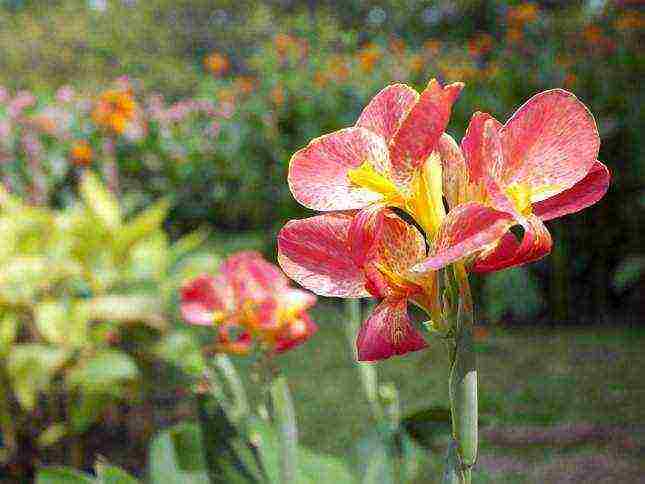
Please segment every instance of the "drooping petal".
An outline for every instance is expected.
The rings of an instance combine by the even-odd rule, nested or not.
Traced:
[[[594,204],[602,198],[608,189],[610,181],[610,174],[608,168],[601,161],[596,161],[587,175],[572,187],[550,198],[533,204],[533,213],[543,221],[552,219],[576,212]]]
[[[331,213],[305,219],[289,221],[278,235],[278,262],[288,276],[317,295],[336,297],[365,297],[369,295],[365,287],[365,279],[363,271],[357,266],[352,257],[348,242],[349,231],[353,216],[353,213]]]
[[[384,212],[383,229],[379,239],[379,248],[378,261],[381,266],[394,275],[403,275],[414,265],[425,258],[426,254],[426,246],[424,237],[418,229],[413,225],[406,222],[393,212],[389,210]]]
[[[415,89],[403,84],[393,84],[385,88],[378,93],[363,110],[355,126],[366,128],[384,138],[388,144],[397,133],[401,125],[410,111],[417,102],[419,98],[419,94]]]
[[[531,187],[533,194],[530,201],[537,202],[549,198],[571,187],[586,176],[597,159],[600,143],[600,139],[594,118],[586,106],[571,93],[561,89],[554,89],[537,94],[520,107],[502,128],[502,139],[506,166],[505,181],[525,184]]]
[[[364,128],[351,127],[312,140],[308,146],[295,153],[291,159],[289,169],[288,182],[295,199],[304,206],[316,210],[325,211],[359,209],[384,198],[384,193],[353,183],[348,176],[348,171],[367,166],[374,172],[373,176],[383,175],[385,186],[390,168],[388,149],[385,140],[378,135]],[[390,189],[388,185],[383,189]]]
[[[465,201],[465,196],[469,178],[464,156],[459,146],[451,136],[446,133],[444,133],[439,140],[437,148],[440,156],[442,167],[442,181],[443,193],[447,200],[450,208],[456,207],[460,202]]]
[[[366,321],[362,324],[356,341],[358,361],[377,361],[389,358],[396,355],[401,355],[426,348],[427,344],[422,335],[412,324],[407,313],[407,301],[403,299],[384,299],[375,309]]]
[[[472,270],[476,272],[489,272],[496,271],[532,262],[540,259],[546,255],[551,251],[552,243],[551,237],[545,225],[535,216],[529,216],[521,222],[525,232],[521,243],[519,243],[514,235],[510,231],[501,239],[499,244],[490,252],[477,259],[473,265]]]
[[[183,319],[190,324],[211,326],[215,324],[216,312],[221,312],[225,310],[232,301],[232,293],[225,278],[221,276],[214,277],[205,274],[188,281],[181,289],[181,296],[180,309]]]
[[[442,87],[437,80],[432,79],[402,124],[391,143],[390,152],[394,180],[398,181],[399,185],[403,185],[410,180],[415,168],[422,164],[434,149],[449,120],[453,104],[463,88],[463,83],[455,83]]]
[[[503,126],[488,113],[477,112],[474,113],[464,136],[461,142],[461,147],[464,154],[468,172],[469,182],[475,184],[479,183],[483,176],[488,170],[488,162],[486,154],[484,152],[484,129],[486,122],[490,120],[496,128],[501,129]]]
[[[292,320],[287,324],[282,332],[277,335],[275,342],[274,351],[277,353],[283,353],[300,345],[308,340],[318,330],[318,326],[310,318],[307,313],[302,313],[299,317]]]
[[[412,270],[416,273],[423,273],[427,271],[435,271],[449,264],[485,249],[496,243],[506,232],[513,223],[513,216],[507,213],[499,211],[478,202],[469,202],[460,205],[450,211],[439,230],[430,256],[422,262],[414,266]]]

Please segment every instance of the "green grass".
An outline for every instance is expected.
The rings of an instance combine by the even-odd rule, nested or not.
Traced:
[[[481,421],[482,425],[481,456],[476,482],[568,482],[564,476],[586,483],[593,475],[602,482],[639,482],[636,476],[645,475],[645,468],[637,459],[645,449],[645,385],[642,374],[645,364],[645,330],[622,326],[612,327],[587,326],[572,328],[549,328],[495,329],[487,339],[478,343]],[[280,365],[288,378],[295,402],[301,443],[315,450],[346,458],[352,466],[357,467],[356,445],[359,439],[371,430],[374,424],[344,332],[345,317],[341,306],[322,301],[312,313],[321,328],[313,339],[301,347],[279,358]],[[394,383],[399,389],[403,416],[431,406],[447,408],[447,353],[440,340],[430,340],[430,349],[402,358],[395,358],[378,364],[379,381]],[[433,482],[441,466],[443,451],[440,439],[433,450],[425,450],[429,457],[417,482]]]

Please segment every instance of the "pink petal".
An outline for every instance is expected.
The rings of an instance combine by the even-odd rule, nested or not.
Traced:
[[[489,272],[496,271],[532,262],[538,260],[546,255],[551,251],[552,243],[551,237],[547,229],[541,221],[536,216],[531,216],[522,221],[522,225],[525,231],[523,239],[520,244],[510,231],[503,237],[497,247],[491,252],[475,261],[472,270],[476,272]]]
[[[296,347],[307,341],[312,336],[317,332],[318,327],[311,319],[307,313],[302,313],[299,318],[292,321],[288,324],[283,332],[278,335],[275,342],[274,351],[277,353],[283,353]]]
[[[232,254],[222,265],[220,270],[233,287],[237,300],[250,300],[259,301],[268,297],[272,297],[275,293],[286,289],[288,285],[288,280],[279,268],[265,260],[260,253],[252,251],[244,251]]]
[[[231,354],[241,355],[245,355],[250,352],[253,342],[250,332],[234,324],[228,324],[226,323],[219,326],[218,330],[217,347],[218,351]],[[231,333],[237,329],[239,333],[233,338],[231,338]]]
[[[295,153],[290,162],[288,180],[291,191],[298,202],[311,209],[323,211],[355,209],[362,208],[382,198],[381,194],[352,184],[347,175],[348,171],[359,167],[365,162],[371,163],[378,173],[389,173],[390,167],[388,150],[385,140],[376,134],[364,128],[351,127],[312,140],[307,147]]]
[[[374,204],[360,211],[354,216],[351,224],[348,237],[348,243],[351,251],[352,257],[357,266],[363,268],[367,261],[376,257],[378,246],[377,242],[383,229],[383,221],[386,208],[378,204]]]
[[[589,172],[584,178],[569,189],[562,192],[555,196],[533,204],[533,213],[543,221],[552,219],[576,212],[594,204],[602,198],[608,189],[610,181],[610,174],[608,168],[601,161],[596,161]]]
[[[488,163],[486,154],[483,152],[484,146],[484,128],[487,121],[491,120],[493,127],[502,128],[502,125],[488,113],[476,112],[472,117],[464,137],[461,142],[461,146],[467,164],[470,183],[478,183],[488,170]]]
[[[319,295],[337,297],[365,297],[369,295],[365,288],[365,278],[363,272],[352,259],[348,242],[349,230],[352,222],[353,214],[343,213],[331,213],[305,219],[289,221],[278,235],[278,262],[288,276],[306,288]]]
[[[572,93],[559,89],[554,89],[537,94],[520,107],[504,126],[502,132],[504,155],[507,162],[505,180],[509,183],[513,182],[524,183],[535,189],[552,187],[543,199],[570,188],[586,176],[597,159],[600,143],[600,139],[594,118],[587,108]],[[535,203],[541,199],[531,199]]]
[[[190,324],[210,326],[214,324],[214,312],[224,310],[230,301],[225,300],[231,295],[227,293],[227,281],[221,276],[215,278],[205,274],[188,281],[181,289],[181,296],[180,309],[183,319]]]
[[[386,359],[396,355],[401,355],[426,348],[427,344],[420,332],[412,325],[407,313],[407,301],[403,299],[385,299],[375,309],[367,320],[362,324],[356,341],[358,361],[376,361]]]
[[[468,174],[464,156],[460,148],[452,137],[445,132],[438,141],[438,149],[441,159],[442,166],[443,188],[443,192],[448,202],[449,207],[455,207],[464,199],[468,181]]]
[[[391,143],[390,153],[393,170],[393,175],[400,183],[411,177],[413,170],[422,164],[436,147],[437,142],[444,131],[450,117],[452,106],[463,87],[463,83],[456,83],[443,87],[433,78],[421,95],[419,100],[409,113]]]
[[[477,202],[469,202],[460,205],[450,211],[441,225],[430,256],[422,262],[413,267],[413,272],[422,273],[439,269],[451,263],[469,256],[490,246],[499,240],[513,223],[513,216]]]
[[[355,126],[366,128],[382,137],[389,143],[398,131],[401,125],[419,98],[419,94],[412,88],[403,84],[395,84],[386,87],[377,94],[363,110]]]

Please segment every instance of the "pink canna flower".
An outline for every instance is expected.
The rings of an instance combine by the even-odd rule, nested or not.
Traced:
[[[218,276],[202,275],[188,282],[181,290],[181,313],[186,322],[197,325],[216,326],[218,330],[216,347],[219,351],[236,354],[245,354],[251,351],[254,342],[260,343],[275,353],[281,353],[302,344],[316,332],[317,327],[305,311],[315,304],[316,298],[310,293],[290,287],[287,279],[277,267],[264,260],[259,253],[251,252],[239,252],[226,260],[222,265]]]
[[[446,222],[438,234],[430,257],[414,269],[417,271],[435,270],[466,256],[474,256],[472,270],[482,272],[495,271],[537,260],[549,253],[552,245],[551,237],[543,222],[578,211],[598,201],[607,191],[610,178],[608,168],[597,159],[600,141],[593,114],[571,93],[557,88],[534,95],[503,125],[488,114],[475,112],[459,148],[451,137],[444,135],[439,143],[443,167],[444,192],[451,209],[448,218],[456,221],[459,212],[471,212],[470,223],[465,226]],[[520,242],[509,229],[520,224],[525,231]],[[480,242],[492,239],[502,230],[503,235],[483,250]]]
[[[377,206],[360,212],[335,212],[289,222],[278,235],[278,261],[287,274],[297,282],[319,295],[341,297],[375,297],[382,300],[362,326],[357,339],[357,355],[359,361],[374,361],[423,349],[427,345],[421,334],[412,324],[407,312],[407,306],[410,301],[431,311],[437,293],[435,274],[415,275],[407,270],[426,257],[426,245],[422,234],[412,225],[404,221],[388,209]]]

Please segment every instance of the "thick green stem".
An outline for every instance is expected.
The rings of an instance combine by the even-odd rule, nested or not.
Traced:
[[[452,353],[449,387],[452,422],[453,441],[447,455],[447,468],[444,477],[444,483],[458,482],[466,484],[470,483],[471,468],[474,464],[477,456],[478,437],[477,379],[476,358],[473,342],[473,308],[471,295],[466,272],[462,266],[455,266],[455,273],[459,296],[458,311],[454,331],[454,347]]]

